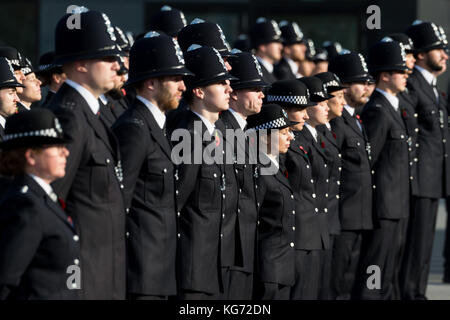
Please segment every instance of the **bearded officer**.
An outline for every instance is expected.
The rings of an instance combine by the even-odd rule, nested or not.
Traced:
[[[171,146],[165,131],[166,111],[176,108],[185,88],[182,76],[194,75],[184,67],[184,60],[177,42],[165,34],[154,32],[135,42],[130,54],[130,77],[126,86],[135,85],[137,96],[135,102],[125,114],[114,124],[113,131],[118,139],[122,157],[129,235],[128,240],[127,291],[131,299],[166,299],[177,294],[176,267],[177,220],[175,202],[175,192],[174,165],[171,160]]]
[[[447,52],[447,42],[436,25],[431,22],[417,21],[407,29],[406,33],[414,42],[416,63],[414,70],[408,79],[408,90],[418,99],[415,108],[418,115],[418,146],[417,150],[418,160],[417,169],[419,190],[418,195],[413,197],[413,210],[410,220],[404,264],[402,272],[403,298],[408,299],[426,299],[425,295],[428,278],[439,198],[450,196],[450,160],[448,156],[450,152],[448,124],[448,112],[445,100],[439,92],[436,86],[437,76],[446,70]]]
[[[356,274],[360,256],[363,237],[368,231],[373,229],[372,206],[372,190],[378,186],[372,184],[370,147],[363,124],[355,113],[355,108],[362,106],[366,103],[368,88],[368,82],[373,79],[369,74],[364,57],[358,53],[346,51],[342,51],[330,61],[329,70],[337,75],[345,86],[344,95],[346,102],[342,115],[330,121],[331,127],[336,136],[337,144],[342,156],[341,179],[336,182],[340,186],[339,211],[341,226],[341,233],[335,239],[333,251],[333,261],[331,295],[331,299],[351,299],[354,287]]]
[[[121,52],[116,45],[113,27],[107,15],[97,11],[79,12],[83,25],[81,29],[68,29],[66,23],[70,15],[65,15],[57,24],[55,35],[55,45],[56,63],[61,64],[68,78],[52,99],[49,107],[59,119],[65,133],[74,141],[68,148],[70,152],[67,163],[66,176],[54,183],[55,190],[67,203],[67,213],[73,217],[76,228],[80,235],[82,278],[82,294],[85,299],[125,299],[126,262],[125,257],[125,209],[122,197],[123,186],[118,145],[112,133],[99,115],[99,96],[113,88],[114,79],[119,68],[117,57]]]

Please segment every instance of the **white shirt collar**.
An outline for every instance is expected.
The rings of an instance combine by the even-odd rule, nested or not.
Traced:
[[[348,112],[349,112],[351,116],[353,116],[355,112],[355,109],[349,106],[350,105],[345,105],[344,107],[347,111]]]
[[[98,113],[99,109],[100,108],[98,99],[95,98],[93,94],[79,84],[70,79],[66,79],[65,82],[66,83],[76,90],[85,100],[89,106],[91,110],[95,115]]]
[[[288,64],[293,74],[297,77],[301,77],[301,74],[298,73],[298,66],[293,60],[288,57],[284,56],[286,57],[284,57]]]
[[[396,111],[398,111],[399,105],[399,99],[395,96],[385,91],[378,88],[374,89],[385,96],[384,97],[390,102],[390,103]]]
[[[99,98],[104,105],[107,105],[108,101],[105,95],[103,94],[99,96]]]
[[[3,129],[5,129],[6,121],[6,119],[2,116],[0,114],[0,125],[1,125]]]
[[[32,177],[35,181],[37,183],[38,183],[47,194],[48,195],[50,196],[53,192],[53,191],[52,187],[41,178],[33,174],[29,173],[27,174]]]
[[[242,116],[240,115],[235,111],[231,108],[229,108],[229,110],[233,115],[236,119],[241,129],[244,130],[244,129],[247,124],[246,120],[242,118]]]
[[[164,113],[156,106],[152,103],[146,99],[139,95],[138,94],[136,98],[140,100],[150,111],[155,119],[158,125],[161,129],[163,128],[166,120],[166,117]]]
[[[305,121],[305,125],[311,133],[316,142],[317,142],[317,130],[313,127],[307,123]]]
[[[269,62],[258,56],[256,56],[257,60],[266,68],[269,73],[273,73],[274,66]]]
[[[427,70],[419,66],[415,65],[415,68],[422,74],[425,79],[431,86],[436,85],[436,77],[431,73]]]
[[[325,124],[329,131],[330,130],[331,132],[331,129],[332,131],[331,126],[329,122],[326,122]]]
[[[207,129],[211,136],[213,135],[215,127],[210,121],[198,113],[192,110],[190,110],[200,118],[207,128]]]

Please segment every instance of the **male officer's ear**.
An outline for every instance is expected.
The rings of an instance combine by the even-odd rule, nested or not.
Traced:
[[[199,87],[192,89],[193,95],[198,98],[200,99],[204,99],[205,95],[203,88]]]

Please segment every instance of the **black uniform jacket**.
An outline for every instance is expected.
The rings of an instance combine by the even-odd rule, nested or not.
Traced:
[[[209,145],[211,151],[211,143],[216,144],[214,137],[203,142],[203,137],[210,137],[206,127],[200,118],[190,110],[180,124],[180,129],[187,129],[189,133],[187,137],[192,142],[180,152],[179,147],[186,143],[183,136],[178,144],[174,146],[173,153],[181,154],[192,163],[183,162],[177,166],[176,177],[176,198],[177,208],[180,213],[179,224],[180,283],[181,289],[213,294],[217,294],[222,290],[221,273],[221,244],[222,222],[225,211],[225,173],[224,166],[213,161],[208,165],[202,158],[203,153],[210,154],[215,151],[208,152],[204,151]],[[172,135],[173,140],[177,139]]]
[[[339,198],[340,180],[342,165],[341,154],[336,139],[336,134],[327,128],[326,125],[321,125],[316,127],[316,130],[321,133],[322,142],[324,143],[324,153],[327,157],[327,162],[329,171],[328,198],[328,225],[330,234],[335,235],[339,234],[341,229],[339,217]]]
[[[68,283],[73,284],[70,280],[71,272],[67,272],[70,266],[77,266],[80,260],[80,249],[77,235],[68,217],[59,204],[50,199],[44,189],[28,175],[21,175],[15,179],[8,193],[3,196],[0,205],[0,299],[17,299],[21,300],[38,299],[50,299],[54,300],[67,299],[77,299],[80,290],[68,288]]]
[[[274,73],[275,77],[279,80],[294,80],[297,78],[295,74],[293,74],[292,70],[289,64],[285,58],[283,57],[274,67]]]
[[[294,191],[285,175],[279,170],[274,174],[264,174],[261,170],[269,165],[260,165],[258,172],[258,193],[257,198],[260,205],[259,209],[257,274],[260,282],[274,283],[289,286],[293,286],[295,279],[295,223],[296,207]],[[263,153],[259,155],[266,158],[263,163],[270,161]]]
[[[74,220],[77,231],[80,235],[83,291],[85,299],[125,299],[126,260],[125,251],[125,210],[122,193],[123,185],[119,181],[122,177],[120,163],[120,156],[117,143],[114,136],[102,119],[94,114],[85,100],[74,88],[64,83],[52,99],[49,108],[57,116],[65,134],[72,138],[73,142],[67,145],[70,152],[67,162],[65,178],[53,182],[55,192],[67,202],[67,212]]]
[[[289,181],[295,195],[295,237],[296,249],[301,250],[319,250],[324,248],[325,244],[329,244],[326,216],[323,212],[319,215],[319,209],[317,203],[317,196],[313,197],[316,193],[316,185],[314,182],[310,154],[307,150],[306,144],[300,141],[301,139],[299,132],[295,132],[296,140],[292,140],[287,153],[281,157],[281,165],[285,174]]]
[[[357,124],[358,119],[352,117],[345,108],[341,117],[334,118],[330,122],[333,131],[336,135],[336,140],[342,156],[342,166],[340,184],[340,197],[339,210],[341,226],[342,230],[368,230],[373,228],[372,203],[372,179],[370,163],[370,145],[366,144],[367,138],[365,134],[363,125],[361,130]]]
[[[368,103],[364,107],[361,117],[371,146],[372,168],[374,171],[373,178],[373,182],[376,187],[373,191],[373,208],[375,217],[383,219],[395,219],[404,218],[409,216],[409,183],[410,179],[409,172],[409,165],[408,136],[405,124],[401,116],[401,109],[395,110],[391,104],[383,94],[375,90]]]
[[[418,160],[418,176],[419,196],[427,198],[438,198],[450,195],[450,146],[448,124],[448,112],[446,106],[446,101],[442,95],[439,96],[438,103],[432,87],[418,70],[414,69],[413,73],[409,77],[407,86],[410,92],[417,97],[417,102],[415,109],[418,116],[419,131],[418,134],[418,141],[419,147],[417,148]]]
[[[237,235],[240,239],[242,250],[243,265],[240,269],[237,265],[235,269],[244,271],[248,273],[253,273],[254,267],[254,257],[256,241],[256,237],[257,209],[256,193],[257,187],[255,183],[254,172],[255,165],[250,163],[248,146],[245,145],[245,140],[239,139],[235,139],[235,157],[243,157],[237,159],[235,164],[231,167],[235,169],[230,173],[235,175],[238,190],[237,205],[237,216],[239,227],[239,234]],[[226,129],[234,130],[243,134],[239,124],[233,114],[229,111],[225,111],[221,113],[220,117]],[[230,174],[229,171],[227,171],[227,182]]]
[[[123,183],[125,187],[125,201],[127,209],[127,229],[129,233],[127,245],[127,291],[136,294],[168,296],[176,294],[176,270],[175,266],[177,237],[175,196],[174,165],[171,160],[171,146],[163,131],[159,126],[150,110],[139,99],[135,99],[134,103],[119,119],[113,127],[113,131],[119,141],[124,177]]]

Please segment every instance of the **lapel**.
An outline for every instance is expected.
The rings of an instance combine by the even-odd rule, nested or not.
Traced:
[[[415,67],[413,73],[413,74],[418,81],[419,83],[419,85],[423,92],[428,95],[428,96],[434,103],[435,106],[436,104],[436,97],[434,93],[433,88],[426,80],[420,71],[418,71]]]
[[[225,130],[227,129],[231,129],[235,131],[237,130],[241,131],[242,130],[239,124],[233,114],[228,110],[226,110],[220,114],[220,119],[224,125]],[[245,150],[245,152],[248,156],[248,150],[245,145],[245,139],[243,142],[242,139],[235,139],[235,140],[237,144],[237,150]],[[226,135],[226,132],[223,132],[224,135]]]
[[[357,120],[351,116],[349,112],[344,108],[342,115],[342,117],[347,124],[359,135],[364,138],[364,135],[362,131],[361,131],[356,123]],[[362,127],[362,124],[361,125]]]
[[[314,138],[308,128],[305,127],[302,131],[302,133],[304,137],[309,143],[321,156],[325,161],[327,158],[323,151],[323,149],[321,146],[322,135],[318,131],[318,142],[315,141]]]
[[[27,185],[30,190],[40,198],[43,198],[47,207],[59,218],[70,228],[74,231],[74,227],[70,224],[68,220],[68,216],[61,208],[58,203],[53,202],[50,198],[38,183],[32,178],[29,175],[25,174],[20,176],[17,181],[19,186],[22,185]]]
[[[398,111],[397,113],[394,108],[384,95],[379,92],[375,90],[374,95],[374,99],[376,100],[380,100],[381,107],[387,109],[388,111],[396,122],[404,129],[406,129],[405,124]],[[399,109],[401,113],[400,102],[400,98],[399,100]]]
[[[303,146],[299,140],[300,138],[300,131],[296,131],[294,132],[295,138],[291,143],[289,149],[293,152],[300,155],[309,163],[309,159],[308,157],[306,148]],[[303,130],[307,130],[305,127]]]
[[[337,148],[338,148],[337,142],[332,133],[326,126],[327,125],[321,125],[315,128],[324,136],[326,140]]]
[[[150,133],[154,138],[168,158],[171,159],[171,149],[168,138],[164,135],[163,131],[159,126],[150,110],[138,99],[135,99],[135,105],[136,111],[144,118],[150,131]]]
[[[292,192],[292,191],[288,178],[282,173],[280,169],[279,169],[275,175],[275,178],[279,181],[284,185]]]

